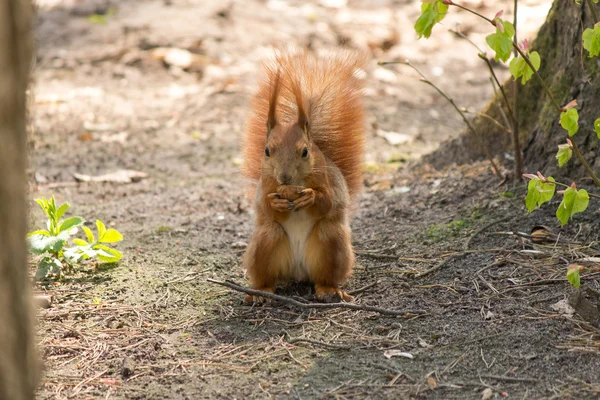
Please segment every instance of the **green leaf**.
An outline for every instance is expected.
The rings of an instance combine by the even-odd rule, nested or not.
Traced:
[[[63,203],[58,209],[56,212],[56,219],[59,220],[70,207],[70,204],[68,203]]]
[[[515,32],[514,27],[510,22],[496,19],[497,23],[502,23],[503,31],[497,25],[496,33],[491,34],[486,37],[486,42],[495,52],[495,61],[501,60],[506,62],[510,56],[513,44],[512,39]]]
[[[76,227],[81,226],[84,222],[83,218],[79,217],[70,217],[62,222],[59,228],[59,231],[62,232],[70,230],[72,228]]]
[[[76,238],[72,240],[76,245],[81,246],[88,246],[89,244],[89,243],[81,239]]]
[[[122,253],[116,249],[103,245],[99,244],[94,246],[94,249],[98,250],[97,255],[100,260],[104,262],[111,263],[118,262],[122,257]]]
[[[583,269],[583,267],[579,265],[573,264],[568,266],[567,273],[567,279],[575,288],[579,288],[580,284],[580,273]]]
[[[104,25],[108,23],[108,19],[106,15],[100,14],[95,14],[88,16],[88,18],[87,18],[90,23]]]
[[[98,233],[98,241],[101,241],[106,231],[106,227],[105,226],[100,220],[96,220],[96,222]]]
[[[578,118],[579,118],[577,110],[573,107],[561,112],[560,121],[560,125],[566,130],[567,130],[570,137],[577,133],[578,129]]]
[[[565,192],[562,201],[557,210],[556,215],[562,225],[565,225],[574,214],[582,212],[586,210],[589,203],[589,196],[586,190],[582,189],[579,190],[573,187],[569,187]]]
[[[56,212],[56,208],[54,196],[51,196],[51,197],[48,203],[48,210],[50,215],[55,218]]]
[[[109,243],[120,242],[123,238],[122,234],[115,229],[110,228],[112,229],[108,229],[99,241],[99,242],[104,243]]]
[[[497,19],[501,22],[504,29],[504,34],[508,37],[512,39],[515,33],[514,25],[508,21]]]
[[[599,118],[594,121],[594,129],[597,134],[597,135],[600,140],[600,118]]]
[[[486,41],[490,47],[495,51],[495,60],[498,61],[498,60],[507,61],[510,56],[512,45],[512,40],[503,34],[501,33],[495,33],[487,36]]]
[[[47,213],[48,206],[47,201],[45,198],[41,198],[39,199],[35,199],[35,201],[42,209],[47,216],[48,216],[48,211]]]
[[[571,159],[572,155],[572,150],[569,144],[563,144],[558,146],[559,149],[556,155],[556,158],[558,161],[559,168],[563,166]]]
[[[57,252],[61,250],[66,240],[64,238],[57,236],[46,236],[42,234],[35,234],[28,237],[29,247],[31,251],[36,254],[42,254],[46,252]]]
[[[419,39],[422,37],[429,38],[431,34],[433,26],[444,18],[448,9],[448,5],[443,4],[441,0],[437,0],[433,2],[423,2],[421,6],[421,15],[415,23],[414,27]]]
[[[53,257],[43,257],[38,264],[38,268],[36,272],[35,279],[37,280],[41,280],[45,278],[51,274],[59,274],[62,267],[62,263],[57,259]]]
[[[66,259],[73,263],[78,262],[82,258],[83,254],[79,249],[81,248],[79,247],[70,247],[72,248],[67,248],[63,249],[63,254]]]
[[[523,58],[519,55],[518,57],[512,59],[509,65],[509,69],[516,81],[521,76],[521,83],[524,84],[533,77],[533,71]],[[529,59],[537,72],[540,68],[541,60],[539,54],[534,51],[529,54]]]
[[[543,182],[538,178],[531,180],[528,185],[528,192],[526,198],[526,206],[529,212],[532,212],[535,208],[552,199],[555,191],[555,185],[552,183]],[[555,182],[554,178],[548,176],[547,181],[551,182]]]
[[[80,246],[79,251],[81,254],[83,259],[88,259],[97,257],[97,252],[94,250],[93,250],[91,246],[87,246],[85,247],[81,247]]]
[[[600,54],[600,26],[595,26],[593,29],[589,28],[585,29],[582,36],[583,42],[583,46],[589,53],[589,57],[591,58]]]
[[[46,230],[35,230],[37,231],[29,232],[27,235],[27,237],[34,236],[32,235],[37,235],[50,236],[50,232],[49,232]]]
[[[89,243],[93,243],[95,240],[94,236],[92,232],[88,227],[84,226],[82,226],[83,231],[85,232]]]

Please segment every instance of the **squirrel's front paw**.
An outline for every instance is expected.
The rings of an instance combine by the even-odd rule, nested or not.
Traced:
[[[289,201],[295,201],[299,199],[302,195],[302,194],[306,187],[301,186],[291,185],[281,185],[277,187],[277,192],[280,196],[280,197]]]
[[[299,211],[307,207],[314,205],[316,197],[316,194],[314,190],[310,188],[306,188],[300,192],[302,196],[299,199],[294,202],[295,204],[294,211]]]
[[[288,200],[280,197],[282,196],[278,193],[272,193],[268,195],[268,196],[271,207],[275,210],[280,212],[284,212],[291,211],[294,207],[294,202]]]

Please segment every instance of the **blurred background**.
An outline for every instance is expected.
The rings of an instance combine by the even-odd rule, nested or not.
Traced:
[[[431,88],[418,81],[417,73],[404,66],[378,67],[376,61],[409,60],[459,104],[476,113],[485,105],[493,93],[486,67],[472,45],[450,33],[448,29],[459,30],[483,49],[490,26],[457,8],[435,29],[431,38],[418,40],[412,26],[420,13],[420,2],[391,0],[241,1],[202,0],[121,1],[77,0],[37,0],[39,12],[36,26],[38,46],[33,114],[34,167],[43,167],[49,181],[70,181],[72,173],[97,174],[108,168],[136,168],[143,162],[149,169],[186,171],[192,176],[210,169],[233,174],[239,161],[238,142],[243,130],[248,101],[253,92],[260,61],[270,53],[270,46],[282,43],[292,43],[317,48],[351,47],[369,51],[373,58],[368,69],[366,89],[369,149],[367,160],[373,164],[397,163],[416,158],[434,149],[442,142],[460,133],[463,123],[450,105]],[[532,0],[519,2],[519,39],[532,38],[549,10],[550,1]],[[467,6],[487,15],[504,8],[504,18],[511,20],[512,1],[487,1],[466,1]],[[497,68],[501,81],[508,76],[507,68],[501,65]],[[69,149],[69,157],[64,157],[60,148]]]

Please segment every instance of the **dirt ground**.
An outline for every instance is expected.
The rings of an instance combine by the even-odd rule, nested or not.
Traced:
[[[46,370],[38,393],[39,399],[135,399],[374,398],[479,399],[490,390],[491,398],[598,398],[600,394],[600,331],[561,308],[570,288],[564,277],[566,265],[578,258],[599,255],[597,213],[590,210],[562,229],[553,215],[556,203],[528,215],[524,208],[525,187],[500,185],[484,162],[438,171],[412,162],[461,132],[462,122],[449,106],[406,67],[378,68],[376,61],[409,59],[464,107],[476,112],[493,94],[484,65],[469,44],[445,31],[461,21],[463,31],[482,48],[488,28],[464,13],[453,13],[428,41],[417,41],[411,28],[419,13],[419,3],[399,0],[243,1],[222,2],[217,0],[108,1],[41,1],[37,23],[38,49],[31,98],[30,198],[54,195],[91,223],[98,218],[122,231],[126,239],[116,247],[125,254],[119,266],[88,265],[62,282],[39,284],[36,290],[53,295],[52,307],[38,312],[38,342]],[[366,108],[369,121],[365,190],[352,225],[358,264],[346,289],[360,291],[355,303],[406,311],[398,317],[345,309],[313,310],[279,304],[251,307],[240,304],[244,294],[207,282],[207,277],[247,285],[239,262],[252,228],[252,215],[239,171],[239,143],[259,64],[274,43],[291,41],[316,48],[344,45],[372,51],[373,58],[367,72]],[[522,1],[522,37],[533,37],[549,6],[548,1]],[[149,176],[133,183],[77,183],[72,174],[99,175],[120,170],[138,170]],[[534,225],[545,224],[561,235],[557,243],[537,244],[513,232],[529,233]],[[311,288],[290,284],[278,293],[305,297]],[[493,15],[492,1],[472,1],[481,13]],[[32,201],[31,228],[44,222]],[[583,277],[593,283],[598,272]],[[172,48],[187,50],[180,58]],[[501,1],[502,5],[509,11],[512,1]]]

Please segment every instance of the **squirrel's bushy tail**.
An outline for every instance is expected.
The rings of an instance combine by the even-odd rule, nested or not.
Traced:
[[[357,194],[362,186],[362,165],[365,142],[364,132],[365,126],[362,99],[363,80],[361,76],[366,63],[366,56],[349,50],[341,50],[315,55],[303,50],[289,48],[276,52],[274,58],[264,64],[263,76],[259,83],[258,90],[253,99],[243,144],[243,173],[252,180],[259,180],[267,135],[266,128],[270,99],[274,82],[279,73],[280,85],[276,111],[278,123],[291,124],[297,121],[298,111],[296,100],[299,93],[308,116],[310,129],[310,137],[319,148],[341,171],[344,176],[351,196]]]

